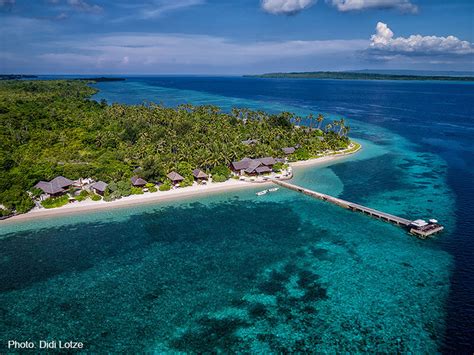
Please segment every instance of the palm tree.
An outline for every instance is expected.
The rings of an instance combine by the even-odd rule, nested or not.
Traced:
[[[322,123],[324,119],[324,118],[322,114],[318,114],[317,120],[318,122],[318,127],[316,128],[320,129]]]
[[[296,116],[295,118],[295,122],[297,126],[300,126],[301,122],[301,118],[300,116]]]
[[[346,126],[345,129],[344,134],[347,138],[347,136],[350,131],[350,126]]]
[[[240,111],[236,108],[232,108],[231,110],[231,114],[236,118],[240,118]]]
[[[342,132],[345,126],[345,123],[343,118],[342,117],[340,121],[338,121],[339,130],[338,133],[339,136],[341,136],[341,132]]]
[[[310,131],[312,129],[313,125],[313,117],[314,117],[312,113],[311,112],[308,116],[309,124]]]

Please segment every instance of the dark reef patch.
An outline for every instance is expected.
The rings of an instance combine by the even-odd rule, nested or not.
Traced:
[[[275,295],[279,293],[281,293],[285,291],[285,284],[280,281],[270,279],[269,281],[262,282],[259,286],[259,290],[263,293],[269,295]]]
[[[250,324],[240,319],[234,318],[215,319],[206,317],[202,317],[198,322],[198,329],[194,330],[189,330],[179,337],[171,341],[170,344],[173,348],[179,351],[198,353],[204,353],[227,352],[231,349],[234,349],[240,343],[240,339],[235,334],[239,328],[249,326]]]
[[[258,303],[253,305],[249,308],[249,314],[252,319],[256,319],[265,317],[266,315],[267,317],[268,312],[266,308],[263,304]]]
[[[317,301],[325,299],[327,299],[327,289],[323,287],[319,284],[313,284],[309,286],[306,289],[305,295],[301,298],[301,300],[306,301]]]
[[[397,158],[395,154],[390,153],[362,161],[349,161],[342,164],[337,164],[330,167],[337,176],[352,177],[345,180],[343,193],[339,197],[343,199],[347,199],[351,201],[356,201],[363,204],[368,198],[366,186],[370,186],[371,191],[371,195],[386,192],[386,182],[390,180],[391,189],[395,190],[407,188],[407,184],[404,180],[404,171],[403,164],[398,164],[399,169],[396,170],[400,173],[394,174],[394,169],[386,169],[387,163],[397,167],[396,160]],[[359,174],[360,171],[364,171],[364,174]],[[411,162],[407,162],[408,167]]]
[[[250,203],[233,199],[231,202],[183,204],[169,207],[164,207],[104,223],[82,223],[13,234],[0,240],[0,251],[4,257],[0,258],[0,300],[4,309],[21,304],[23,310],[21,316],[7,319],[0,328],[5,336],[26,338],[32,334],[49,336],[53,338],[90,339],[90,351],[97,349],[123,350],[126,344],[129,350],[140,350],[153,339],[174,340],[174,350],[196,352],[231,349],[240,349],[237,337],[232,334],[245,321],[231,320],[215,320],[211,315],[214,310],[223,307],[239,308],[252,320],[277,325],[280,321],[268,307],[242,298],[251,290],[261,290],[267,294],[287,296],[286,285],[291,277],[302,271],[295,258],[297,252],[320,239],[314,225],[304,222],[296,211],[284,204],[269,202]],[[197,314],[207,314],[209,318],[196,320],[185,334],[175,339],[176,328],[187,326]],[[280,260],[295,260],[267,274],[261,273]],[[98,329],[97,320],[111,319],[107,329]],[[119,345],[113,342],[119,333],[122,341]],[[307,259],[307,253],[300,253],[302,259]],[[12,298],[12,290],[18,295]]]
[[[120,258],[130,253],[148,249],[155,244],[183,245],[187,248],[200,247],[206,244],[212,252],[233,247],[237,248],[254,243],[256,248],[262,251],[258,265],[272,262],[275,253],[291,253],[306,240],[313,238],[310,225],[303,225],[298,215],[287,206],[274,203],[263,203],[249,204],[243,201],[234,201],[207,206],[200,203],[193,203],[187,206],[162,208],[158,213],[154,212],[132,215],[126,221],[103,223],[90,223],[46,229],[33,232],[22,232],[0,239],[0,271],[0,292],[23,289],[35,283],[44,281],[57,275],[85,271],[110,258]],[[241,277],[249,280],[255,277],[255,268],[249,267],[254,261],[242,260],[235,266],[239,268]],[[201,260],[210,273],[216,273],[223,264],[221,258]],[[287,236],[298,234],[302,237],[298,240]],[[210,215],[214,218],[206,218],[206,223],[202,223],[203,218]],[[225,238],[226,234],[234,236],[232,240]],[[286,252],[277,245],[285,245]],[[274,216],[285,216],[285,218],[274,218]],[[262,252],[265,247],[270,252]]]
[[[335,259],[334,258],[327,249],[322,248],[310,247],[310,250],[311,254],[319,260],[324,261],[332,261]]]

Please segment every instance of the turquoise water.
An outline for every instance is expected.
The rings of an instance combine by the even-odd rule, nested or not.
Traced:
[[[4,320],[0,325],[1,339],[50,339],[83,341],[89,351],[250,351],[254,352],[307,351],[333,352],[337,351],[432,352],[443,346],[449,317],[447,305],[455,262],[439,241],[451,238],[449,231],[432,240],[420,241],[396,227],[283,189],[259,198],[255,195],[257,188],[180,201],[20,223],[0,226],[0,312]],[[436,217],[452,231],[456,223],[456,195],[447,181],[447,163],[438,155],[422,149],[411,140],[381,126],[349,118],[353,134],[365,147],[359,154],[322,166],[296,169],[295,183],[412,219]],[[234,106],[257,108],[272,111],[286,110],[307,113],[308,107],[300,103],[271,100],[264,96],[251,98],[227,96],[187,89],[148,85],[142,82],[100,84],[102,91],[96,98],[135,103],[145,99],[175,105],[184,102],[220,105],[224,110]]]

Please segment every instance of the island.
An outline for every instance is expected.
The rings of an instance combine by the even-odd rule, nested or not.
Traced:
[[[291,72],[269,73],[257,75],[244,75],[244,77],[261,78],[277,78],[300,79],[325,79],[348,80],[388,80],[423,81],[458,81],[469,82],[474,81],[474,76],[467,76],[425,75],[390,74],[386,73],[354,72],[347,71],[345,72],[317,71],[313,72]]]
[[[16,74],[15,74],[0,74],[0,80],[10,80],[29,79],[34,79],[38,77],[35,75]]]
[[[123,81],[127,80],[125,78],[115,77],[105,77],[101,76],[103,77],[99,77],[81,78],[77,78],[76,80],[86,81],[93,82],[114,82]]]
[[[6,217],[63,207],[79,205],[86,207],[128,203],[155,199],[155,195],[166,198],[247,186],[266,182],[270,179],[290,179],[293,175],[292,166],[330,159],[357,151],[361,146],[348,138],[349,127],[342,118],[330,121],[322,114],[303,117],[287,112],[272,114],[240,108],[225,112],[215,106],[194,106],[186,104],[171,108],[155,104],[129,105],[96,101],[91,98],[98,90],[88,85],[88,80],[10,80],[0,82],[0,215]]]

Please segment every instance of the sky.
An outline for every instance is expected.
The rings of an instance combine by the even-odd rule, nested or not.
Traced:
[[[184,74],[233,75],[288,71],[388,69],[474,71],[474,0],[202,0],[0,0],[0,73],[37,74]]]

